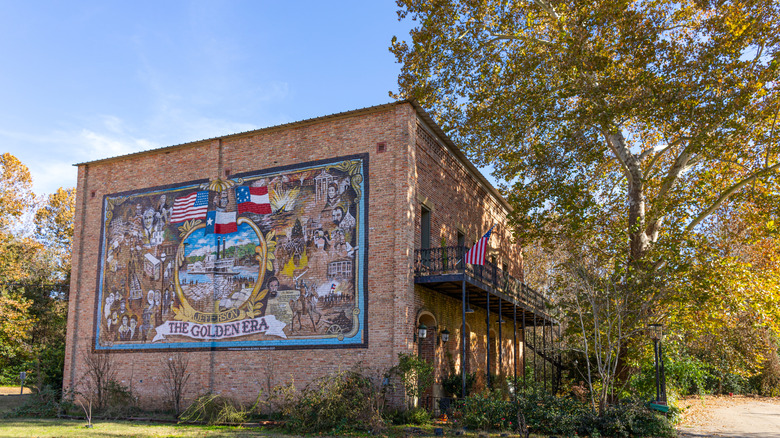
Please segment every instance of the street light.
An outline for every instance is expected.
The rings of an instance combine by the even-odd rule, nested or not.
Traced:
[[[668,410],[666,397],[665,382],[665,378],[663,360],[661,342],[663,338],[663,325],[656,323],[648,325],[649,334],[654,343],[655,370],[656,384],[656,398],[654,403],[650,403],[652,408],[665,412]]]

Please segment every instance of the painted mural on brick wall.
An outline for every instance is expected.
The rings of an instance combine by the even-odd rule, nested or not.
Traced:
[[[296,348],[354,346],[365,345],[365,286],[367,158],[363,156],[316,163],[175,187],[158,188],[104,197],[104,218],[95,335],[95,349],[224,348]]]

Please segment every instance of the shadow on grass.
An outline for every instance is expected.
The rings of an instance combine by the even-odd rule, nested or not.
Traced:
[[[23,395],[15,394],[17,395],[0,395],[0,417],[2,417],[25,403],[32,395],[27,394]]]

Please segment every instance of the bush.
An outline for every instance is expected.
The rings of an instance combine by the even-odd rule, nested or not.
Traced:
[[[369,378],[363,375],[359,368],[321,377],[302,390],[289,413],[288,426],[294,432],[332,433],[337,434],[348,431],[358,430],[378,432],[386,428],[385,421],[380,414],[378,407],[380,395]]]
[[[442,381],[442,387],[445,393],[450,396],[454,396],[458,398],[463,398],[462,389],[462,373],[452,374]],[[476,378],[476,373],[466,373],[466,394],[470,394]]]
[[[711,382],[712,376],[706,364],[697,358],[685,355],[672,358],[664,356],[664,369],[667,392],[670,398],[675,398],[676,394],[682,396],[696,394],[700,395],[708,392],[708,382]],[[655,399],[655,367],[653,362],[647,362],[642,366],[641,371],[633,376],[631,380],[631,387],[644,399]]]
[[[61,409],[60,396],[59,392],[49,386],[45,386],[40,392],[32,394],[23,405],[17,408],[9,414],[9,417],[24,417],[47,418],[56,417],[59,413]]]
[[[512,403],[504,399],[500,392],[487,390],[483,392],[472,395],[458,402],[458,410],[463,426],[471,429],[482,430],[496,429],[501,430],[507,429],[510,423],[515,416],[512,412],[514,407]]]
[[[431,422],[431,416],[429,412],[425,409],[421,407],[416,407],[405,411],[406,424],[421,425],[427,424]]]
[[[423,359],[415,355],[403,353],[398,353],[398,357],[399,363],[389,371],[388,375],[397,375],[401,380],[406,392],[406,395],[410,398],[418,397],[424,393],[433,383],[434,377],[434,370],[432,365]]]
[[[240,404],[228,398],[213,394],[207,394],[197,397],[190,406],[181,414],[180,419],[186,422],[203,422],[210,425],[225,424],[238,424],[246,422],[249,412]]]
[[[135,398],[130,389],[112,379],[108,381],[103,390],[104,403],[104,407],[96,412],[99,414],[109,418],[118,418],[130,416],[137,411],[135,404]]]
[[[558,397],[543,392],[520,395],[515,402],[508,400],[497,391],[487,391],[467,398],[459,403],[459,414],[465,427],[478,430],[497,430],[518,429],[523,422],[531,432],[538,434],[571,436],[575,435],[636,436],[674,436],[674,431],[667,419],[650,410],[640,402],[633,401],[612,406],[601,417],[597,416],[588,404],[576,400]]]
[[[651,410],[639,400],[633,400],[608,407],[603,416],[599,417],[595,416],[592,417],[590,426],[587,431],[583,430],[582,432],[591,433],[595,431],[604,436],[619,437],[669,437],[676,436],[674,429],[666,418]]]

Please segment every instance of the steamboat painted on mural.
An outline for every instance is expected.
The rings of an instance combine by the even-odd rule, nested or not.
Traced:
[[[367,156],[361,155],[241,174],[229,179],[206,180],[105,196],[94,345],[97,350],[184,348],[294,348],[366,346],[366,266]]]

